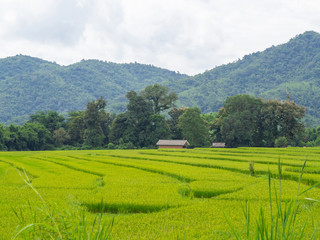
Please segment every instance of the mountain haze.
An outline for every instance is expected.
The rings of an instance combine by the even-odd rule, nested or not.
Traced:
[[[27,120],[29,114],[42,110],[53,110],[64,113],[74,110],[83,110],[87,102],[96,99],[101,96],[108,100],[108,110],[115,112],[125,111],[126,101],[125,94],[132,89],[138,91],[150,84],[158,83],[167,86],[173,91],[177,91],[179,98],[178,106],[199,106],[203,112],[215,112],[220,108],[227,97],[239,94],[249,94],[253,96],[259,96],[265,99],[273,99],[286,100],[288,96],[298,104],[306,107],[307,115],[305,120],[308,125],[320,125],[320,34],[312,31],[308,31],[291,39],[288,43],[277,46],[273,46],[263,51],[250,54],[235,62],[220,66],[192,77],[186,75],[149,65],[135,63],[119,64],[94,60],[86,60],[67,66],[63,66],[40,59],[21,55],[0,59],[0,123],[22,123]]]

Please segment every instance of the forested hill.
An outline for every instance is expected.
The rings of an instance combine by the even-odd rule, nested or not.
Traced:
[[[60,66],[58,64],[27,56],[19,55],[17,56],[0,59],[0,123],[15,123],[19,124],[25,122],[30,114],[43,110],[54,110],[60,113],[85,109],[86,103],[96,99],[102,95],[108,101],[108,105],[111,110],[119,112],[125,110],[125,94],[131,90],[141,90],[147,85],[162,82],[166,80],[171,81],[187,77],[188,76],[149,65],[137,64],[139,63],[119,64],[94,60],[84,60],[78,63],[67,66]]]
[[[170,90],[178,92],[179,101],[178,106],[199,106],[203,112],[215,112],[220,108],[227,97],[239,94],[249,94],[255,97],[259,96],[265,99],[273,99],[286,100],[288,96],[297,103],[306,107],[307,111],[306,124],[320,125],[320,34],[310,31],[295,37],[285,44],[270,47],[264,51],[247,55],[235,62],[220,66],[192,77],[152,66],[135,63],[125,64],[119,64],[94,60],[85,60],[69,66],[63,66],[36,58],[21,55],[0,59],[0,123],[22,123],[27,119],[29,114],[42,110],[54,110],[60,113],[85,109],[86,103],[101,96],[108,100],[107,109],[113,112],[120,112],[125,110],[126,102],[125,94],[131,90],[139,91],[148,85],[156,83],[168,86]]]
[[[222,105],[226,97],[238,94],[249,94],[255,96],[260,96],[265,99],[272,99],[287,100],[286,89],[290,96],[290,99],[301,105],[305,106],[307,110],[306,123],[320,125],[320,34],[310,31],[295,37],[285,44],[270,47],[264,51],[247,55],[242,59],[235,62],[217,67],[211,70],[199,75],[178,81],[165,84],[179,93],[179,102],[187,106],[199,106],[205,112],[217,111]]]

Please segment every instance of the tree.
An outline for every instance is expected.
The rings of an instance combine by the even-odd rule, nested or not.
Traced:
[[[146,130],[147,134],[146,143],[147,146],[155,146],[158,140],[161,139],[165,139],[169,138],[170,133],[168,124],[167,123],[164,116],[154,114],[150,116],[150,122],[147,126]]]
[[[9,151],[18,150],[22,150],[26,149],[26,146],[22,145],[25,143],[22,141],[21,142],[20,131],[21,127],[20,126],[16,126],[11,124],[11,125],[5,128],[4,131],[4,138],[6,146]]]
[[[179,128],[181,128],[184,139],[188,140],[191,146],[204,146],[208,145],[209,136],[208,135],[208,130],[204,121],[201,117],[201,112],[199,108],[195,107],[193,108],[189,108],[179,117],[178,124]]]
[[[280,137],[276,139],[275,142],[274,146],[277,147],[287,147],[288,145],[288,143],[286,137]]]
[[[129,121],[128,114],[126,113],[121,113],[117,115],[112,124],[109,137],[111,143],[118,145],[121,143],[125,143],[134,142],[136,141],[136,134]]]
[[[209,136],[210,142],[211,142],[215,141],[216,135],[216,133],[215,122],[219,114],[210,112],[211,113],[206,113],[201,115],[201,118],[205,121],[206,125],[209,130]]]
[[[71,141],[74,145],[83,143],[85,126],[84,119],[84,111],[73,111],[69,112],[69,114],[70,118],[68,120],[68,132],[70,136],[71,140]]]
[[[176,102],[178,98],[176,93],[174,92],[169,93],[169,88],[164,86],[162,86],[156,83],[157,84],[147,86],[144,90],[140,92],[140,96],[152,102],[153,113],[156,114],[160,114],[160,112],[168,109],[174,106],[175,100]]]
[[[2,124],[0,124],[0,149],[1,151],[6,150],[7,150],[7,148],[5,144],[5,133],[4,128]]]
[[[48,144],[52,143],[51,135],[48,129],[43,125],[39,123],[35,123],[29,122],[30,123],[26,123],[21,127],[20,132],[21,140],[25,142],[26,149],[22,149],[25,150],[44,150],[49,148]]]
[[[138,147],[147,147],[146,137],[147,139],[147,127],[150,123],[150,117],[153,113],[152,104],[140,95],[139,97],[135,91],[129,91],[126,96],[128,98],[129,102],[127,106],[127,118],[128,127],[127,131],[131,137],[128,140]]]
[[[109,118],[109,114],[105,110],[106,105],[106,101],[101,97],[94,101],[88,102],[83,118],[84,124],[85,129],[83,135],[84,140],[84,144],[88,145],[93,147],[102,146],[108,143],[109,127],[111,123]]]
[[[59,147],[63,145],[65,143],[69,141],[70,141],[71,138],[67,131],[64,130],[66,129],[60,128],[56,130],[55,130],[53,134],[53,139],[55,143],[55,145]]]
[[[219,141],[224,141],[228,147],[247,146],[260,146],[262,141],[261,136],[261,114],[262,100],[254,98],[248,95],[237,95],[232,97],[228,97],[224,103],[224,107],[218,111],[218,117],[216,123],[218,129],[217,132],[217,136]]]
[[[46,112],[44,111],[40,111],[35,114],[30,116],[30,118],[29,122],[37,122],[43,125],[53,134],[53,132],[61,127],[64,127],[65,125],[65,117],[59,114],[55,111],[49,110],[51,111]]]
[[[171,118],[167,121],[168,123],[168,124],[172,138],[173,139],[183,139],[183,136],[182,131],[178,124],[178,120],[180,116],[184,113],[187,108],[179,108],[173,107],[168,113],[170,117]]]
[[[271,100],[265,101],[260,98],[256,98],[246,95],[236,95],[227,98],[222,109],[219,110],[218,117],[215,122],[217,136],[220,141],[225,141],[228,147],[247,146],[274,146],[275,140],[280,137],[284,137],[293,145],[297,145],[304,137],[305,128],[301,121],[305,111],[304,107],[298,106],[292,101],[288,101],[283,102],[276,100]]]

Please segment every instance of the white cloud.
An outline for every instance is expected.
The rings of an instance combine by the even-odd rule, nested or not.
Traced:
[[[261,51],[270,46],[286,42],[296,35],[308,30],[320,31],[320,2],[316,0],[263,0],[259,1],[249,0],[134,0],[33,0],[0,0],[0,42],[1,46],[0,57],[4,57],[21,53],[53,61],[62,64],[70,64],[80,60],[92,58],[117,62],[128,62],[137,61],[191,74],[199,73],[218,65],[233,61],[249,53]]]

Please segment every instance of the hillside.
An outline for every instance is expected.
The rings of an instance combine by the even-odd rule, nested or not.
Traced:
[[[101,96],[108,100],[108,105],[111,110],[117,112],[123,111],[126,106],[124,102],[126,93],[131,90],[138,90],[142,89],[147,85],[166,80],[171,81],[187,77],[185,75],[152,66],[135,63],[125,64],[119,64],[94,60],[84,60],[78,63],[68,66],[63,66],[36,58],[20,55],[17,56],[0,59],[0,122],[5,123],[22,123],[28,119],[28,115],[41,110],[54,110],[61,113],[73,110],[81,110],[85,108],[87,102],[96,99]]]
[[[53,110],[64,113],[74,110],[83,110],[87,102],[96,99],[101,96],[108,100],[108,110],[117,113],[125,110],[126,102],[125,94],[131,90],[139,91],[147,85],[157,83],[168,86],[172,91],[176,91],[179,96],[178,106],[199,106],[203,112],[215,112],[220,108],[227,97],[238,94],[249,94],[253,96],[259,96],[265,99],[274,99],[287,100],[287,90],[291,100],[306,107],[307,111],[305,122],[309,125],[320,125],[320,34],[310,31],[294,37],[287,43],[277,46],[273,46],[263,51],[250,54],[235,62],[220,66],[192,77],[152,66],[135,63],[119,64],[94,60],[86,60],[67,66],[63,66],[36,58],[21,55],[0,59],[0,123],[22,123],[28,119],[28,115],[40,110]]]
[[[187,106],[200,106],[203,112],[215,112],[220,108],[227,97],[238,94],[249,94],[255,96],[259,96],[265,99],[275,99],[286,100],[287,96],[286,91],[289,91],[290,99],[301,105],[305,106],[307,110],[307,115],[305,120],[308,125],[320,125],[320,34],[311,31],[297,36],[289,41],[288,43],[277,46],[273,46],[263,51],[244,56],[241,60],[225,65],[220,66],[201,74],[178,81],[165,84],[179,93],[180,102]]]

